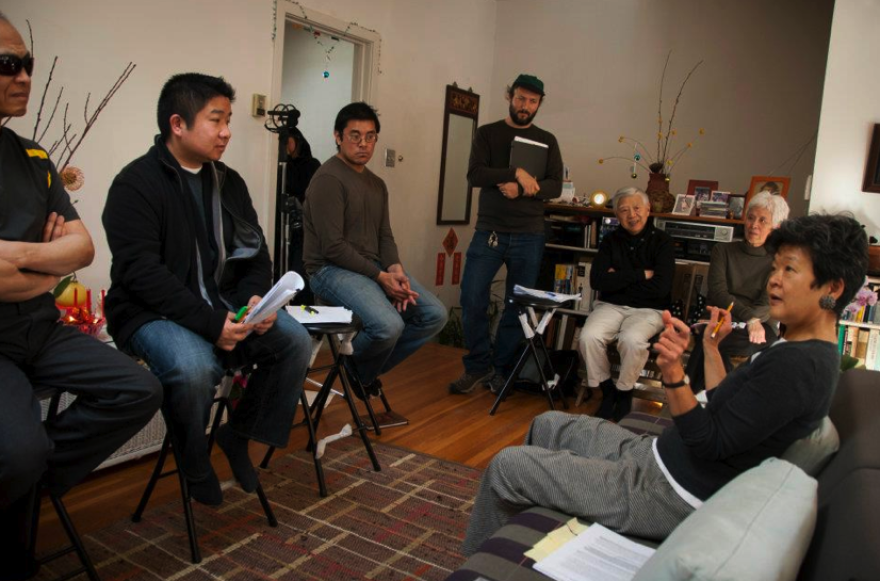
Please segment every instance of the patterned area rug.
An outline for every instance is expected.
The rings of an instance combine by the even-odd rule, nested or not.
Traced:
[[[318,495],[316,476],[309,456],[302,450],[275,456],[268,471],[261,471],[261,481],[279,522],[278,528],[269,528],[256,496],[243,493],[237,485],[224,490],[225,502],[216,510],[193,502],[203,561],[192,565],[180,500],[160,506],[149,505],[141,523],[125,520],[85,537],[86,546],[104,581],[153,580],[332,580],[365,579],[388,580],[444,579],[465,561],[459,552],[481,471],[378,442],[373,444],[383,470],[374,473],[360,439],[348,438],[329,445],[322,460],[330,496],[323,499]],[[42,569],[39,579],[49,579],[60,572],[70,570],[73,557],[67,557]]]

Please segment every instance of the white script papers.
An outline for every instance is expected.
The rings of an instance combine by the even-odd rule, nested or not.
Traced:
[[[352,312],[344,307],[319,306],[311,307],[294,306],[287,306],[287,311],[292,317],[303,325],[314,324],[350,324],[352,321]]]
[[[281,308],[295,296],[295,294],[304,288],[304,281],[300,275],[293,271],[289,271],[279,279],[277,283],[272,287],[259,303],[250,309],[244,321],[247,324],[256,324],[263,321]]]
[[[584,532],[580,533],[556,551],[533,566],[534,569],[558,581],[631,581],[637,572],[654,553],[654,549],[636,543],[598,524],[593,524]]]
[[[581,300],[581,294],[565,294],[527,288],[520,285],[515,285],[514,290],[515,295],[535,297],[536,298],[549,300],[561,304],[571,300]]]

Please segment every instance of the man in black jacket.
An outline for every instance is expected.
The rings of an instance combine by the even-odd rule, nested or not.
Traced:
[[[231,137],[229,126],[234,89],[221,78],[191,73],[172,76],[161,91],[158,108],[160,135],[147,153],[120,171],[111,186],[102,219],[112,254],[111,288],[105,300],[109,330],[119,346],[144,359],[166,389],[165,410],[180,443],[185,473],[194,499],[213,506],[222,502],[222,493],[208,455],[204,435],[215,390],[225,369],[257,364],[231,422],[218,429],[217,440],[244,491],[254,491],[258,479],[248,455],[249,439],[279,447],[286,445],[309,360],[310,339],[304,328],[283,311],[255,325],[236,322],[234,313],[242,306],[256,304],[271,286],[271,260],[246,186],[239,174],[219,162]]]
[[[648,196],[636,187],[620,189],[611,200],[620,227],[602,240],[590,272],[590,286],[600,292],[600,300],[589,316],[580,334],[578,349],[586,364],[589,386],[602,388],[603,400],[596,415],[601,418],[619,420],[631,410],[632,390],[648,358],[650,338],[663,330],[662,310],[669,307],[675,267],[673,242],[669,236],[649,222],[650,204]],[[621,367],[616,386],[610,377],[610,365],[607,355],[607,344],[616,339],[621,359]]]

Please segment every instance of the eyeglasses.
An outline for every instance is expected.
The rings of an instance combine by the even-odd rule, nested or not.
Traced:
[[[359,132],[354,131],[344,135],[350,143],[356,144],[360,144],[362,140],[369,144],[375,143],[378,139],[378,134],[374,132],[370,132],[363,135]]]
[[[27,72],[28,76],[32,75],[34,67],[34,58],[29,54],[23,57],[9,54],[0,55],[0,75],[5,76],[16,76],[23,69]]]

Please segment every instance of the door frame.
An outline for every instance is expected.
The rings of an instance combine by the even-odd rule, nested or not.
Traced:
[[[271,91],[267,109],[273,109],[281,100],[283,66],[286,24],[292,22],[308,27],[327,35],[343,38],[355,45],[354,54],[352,88],[352,101],[364,101],[374,105],[378,94],[379,56],[381,49],[381,36],[376,32],[365,29],[353,23],[347,23],[339,19],[302,6],[298,14],[294,12],[295,7],[278,1],[277,6],[278,10],[274,50]],[[273,134],[269,134],[268,152],[266,170],[266,183],[268,187],[267,219],[264,227],[267,245],[274,261],[274,245],[275,235],[277,176],[277,137]]]

